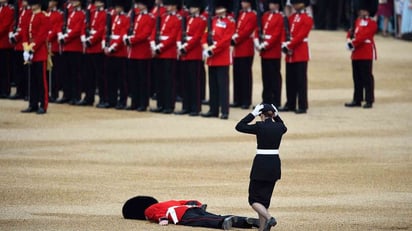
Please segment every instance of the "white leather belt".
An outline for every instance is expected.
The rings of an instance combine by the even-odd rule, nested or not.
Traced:
[[[263,38],[266,39],[271,39],[272,35],[263,35]]]
[[[168,36],[160,36],[160,40],[163,41],[168,39],[170,37]]]
[[[256,152],[256,154],[265,155],[277,155],[279,154],[279,150],[277,149],[257,149]]]
[[[363,42],[367,43],[372,43],[371,40],[368,39]]]
[[[120,38],[120,35],[111,35],[111,39],[112,39],[116,40]]]

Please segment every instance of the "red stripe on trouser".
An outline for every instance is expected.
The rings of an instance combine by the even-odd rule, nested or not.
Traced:
[[[43,74],[43,79],[42,79],[43,81],[44,91],[43,95],[44,93],[44,110],[47,110],[48,106],[48,89],[47,78],[46,80],[47,76],[47,61],[44,61],[43,64],[43,71],[42,76]]]

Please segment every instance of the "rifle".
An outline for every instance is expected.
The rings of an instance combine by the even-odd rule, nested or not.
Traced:
[[[13,33],[16,33],[18,29],[19,17],[19,13],[18,0],[15,0],[14,5],[14,20]]]
[[[290,29],[288,17],[287,18],[286,14],[283,14],[283,21],[285,33],[285,36],[286,42],[290,41],[291,39]],[[282,6],[284,2],[282,0]],[[283,5],[282,7],[284,9],[285,9]]]
[[[255,0],[257,16],[257,23],[258,37],[259,43],[261,43],[263,39],[262,22],[262,13],[261,8],[259,2],[259,0]]]
[[[63,21],[62,30],[62,34],[66,34],[67,32],[68,16],[68,10],[67,5],[63,4]],[[59,53],[61,56],[62,52],[62,44],[61,42],[57,43],[59,44]]]
[[[233,7],[233,16],[236,23],[237,23],[238,18],[239,14],[239,10],[240,4],[239,0],[234,0],[233,3],[234,4]]]
[[[134,8],[133,0],[132,1],[132,5],[130,15],[130,25],[127,35],[129,36],[133,34],[134,30],[135,16],[136,16]]]
[[[90,36],[90,28],[91,14],[89,6],[86,7],[85,16],[85,21],[86,27],[85,34],[86,38]]]
[[[112,25],[111,5],[111,1],[107,1],[108,7],[107,5],[106,16],[106,28],[105,43],[105,47],[109,47],[110,46],[112,31]]]
[[[186,15],[185,16],[182,12],[182,26],[181,24],[182,29],[181,29],[182,31],[182,35],[181,42],[183,45],[186,41],[187,35],[187,31],[186,33],[187,28]],[[182,0],[182,11],[184,11],[184,0]]]
[[[350,39],[353,39],[354,38],[354,34],[356,25],[355,26],[357,16],[355,14],[355,1],[353,0],[350,1],[351,6],[351,10],[350,23],[351,27],[349,28],[350,34]]]
[[[209,46],[212,46],[214,44],[212,31],[213,25],[212,27],[213,13],[214,9],[213,8],[213,0],[208,0],[208,10],[207,27],[208,32],[207,35],[207,42]]]
[[[156,45],[160,43],[160,38],[161,22],[160,7],[160,3],[157,3],[157,7],[156,5],[157,10],[156,14],[155,31],[155,43]]]

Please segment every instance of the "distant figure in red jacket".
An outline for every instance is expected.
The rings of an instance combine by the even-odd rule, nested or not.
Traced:
[[[287,41],[282,44],[282,50],[286,55],[286,91],[287,101],[284,107],[279,109],[279,111],[293,111],[298,114],[306,113],[308,108],[307,87],[307,67],[310,57],[308,41],[309,40],[308,36],[313,26],[313,20],[306,11],[306,7],[310,5],[310,0],[290,0],[296,12],[289,16],[290,38],[286,38]],[[297,104],[299,108],[296,108]]]
[[[358,16],[359,16],[355,22],[355,28],[347,34],[347,48],[352,51],[352,68],[354,87],[354,93],[352,102],[345,103],[345,107],[360,107],[363,100],[367,101],[362,108],[372,108],[374,100],[374,77],[372,73],[372,66],[373,60],[377,58],[374,40],[374,36],[377,30],[377,23],[372,18],[375,14],[377,10],[378,0],[366,0],[359,3]]]
[[[246,228],[259,227],[259,223],[258,219],[229,215],[221,216],[206,211],[207,205],[195,200],[171,200],[162,202],[158,202],[155,198],[147,196],[138,196],[130,199],[125,203],[122,210],[124,218],[128,219],[147,220],[157,223],[162,226],[165,226],[172,222],[177,225],[182,225],[186,226],[211,228],[228,230],[232,227],[241,228]]]
[[[29,82],[30,86],[29,101],[29,107],[21,112],[25,113],[34,112],[38,114],[45,114],[48,106],[48,91],[46,75],[46,64],[48,56],[47,41],[48,34],[50,29],[49,18],[42,10],[41,5],[41,0],[29,0],[28,3],[32,9],[32,14],[29,21],[29,25],[26,32],[22,33],[23,37],[23,50],[24,48],[23,56],[25,64],[29,65],[29,69],[30,77]]]

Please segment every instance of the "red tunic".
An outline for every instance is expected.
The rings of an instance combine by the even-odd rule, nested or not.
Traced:
[[[158,14],[158,8],[156,4],[155,8],[154,6],[151,13],[156,17]],[[162,15],[166,13],[166,8],[164,6],[160,6],[159,9],[160,9],[159,14],[160,15]]]
[[[123,42],[123,36],[128,34],[127,33],[130,25],[130,21],[126,14],[122,13],[118,14],[112,15],[112,33],[110,41],[110,45],[107,47],[111,47],[115,50],[114,51],[113,53],[109,53],[108,55],[114,57],[127,57],[127,48],[125,44]]]
[[[70,12],[68,17],[67,26],[67,34],[65,35],[64,44],[64,51],[78,52],[82,52],[83,50],[83,45],[80,37],[84,29],[85,15],[81,8],[76,8]]]
[[[288,49],[292,51],[292,54],[286,55],[286,62],[290,63],[297,62],[307,62],[310,58],[308,42],[308,37],[311,30],[313,26],[313,20],[305,11],[300,13],[295,13],[289,16],[289,20],[291,40],[290,40],[288,46],[287,44]]]
[[[169,221],[174,222],[175,224],[179,222],[185,213],[188,208],[195,207],[192,205],[185,205],[190,201],[186,200],[178,200],[180,201],[171,200],[169,201],[167,201],[154,204],[147,208],[144,213],[147,219],[154,222],[159,222],[160,217],[161,218],[165,218],[167,217]],[[199,206],[203,205],[198,201],[194,201],[197,205],[194,206]]]
[[[33,62],[46,61],[48,56],[47,42],[47,38],[49,33],[50,27],[49,17],[47,16],[45,12],[32,13],[30,20],[27,33],[23,33],[23,43],[25,42],[28,44],[34,43],[33,50]]]
[[[236,31],[235,33],[239,36],[235,40],[236,43],[234,47],[233,53],[233,57],[237,58],[238,57],[247,57],[254,56],[254,46],[253,42],[254,32],[257,26],[257,17],[255,11],[250,10],[248,11],[241,11],[238,18]]]
[[[61,32],[63,24],[63,16],[62,12],[54,9],[50,11],[50,23],[51,29],[49,32],[48,37],[48,41],[51,45],[51,49],[53,53],[55,53],[59,52],[58,33]]]
[[[262,34],[263,36],[262,43],[266,43],[265,49],[259,53],[261,57],[267,59],[280,59],[282,55],[281,52],[281,44],[284,39],[284,29],[283,16],[281,13],[267,12],[262,16]],[[258,33],[256,33],[254,38],[258,38]]]
[[[178,34],[181,33],[181,16],[176,13],[166,13],[161,16],[160,45],[160,53],[157,57],[161,59],[177,59],[177,45],[176,43],[178,38]],[[154,29],[151,38],[152,42],[155,42],[156,32]]]
[[[352,60],[370,60],[377,59],[376,49],[374,39],[374,35],[377,30],[377,23],[369,17],[367,18],[358,18],[355,23],[355,28],[354,39],[353,37],[352,42],[354,49],[351,56]],[[350,33],[348,33],[347,38],[350,38]]]
[[[214,44],[214,48],[212,49],[213,55],[207,59],[207,65],[212,66],[229,66],[232,62],[232,58],[230,52],[230,46],[232,37],[235,31],[235,23],[232,17],[228,16],[223,18],[215,17],[212,22],[212,31]],[[207,33],[205,33],[202,40],[203,44],[207,45]]]
[[[103,51],[101,43],[104,38],[105,34],[106,17],[106,13],[103,7],[100,9],[95,9],[92,13],[91,11],[90,19],[89,38],[85,38],[90,42],[91,46],[86,49],[86,53],[90,54],[97,53],[102,53]]]
[[[143,13],[136,14],[133,31],[133,33],[130,37],[131,48],[130,49],[129,58],[134,59],[148,59],[152,58],[152,52],[150,46],[150,37],[151,37],[155,22],[155,20],[152,14],[145,12],[141,12]]]
[[[30,19],[32,14],[32,12],[30,8],[22,8],[20,12],[18,26],[18,28],[15,35],[16,44],[15,45],[15,50],[18,51],[23,51],[22,41],[23,35],[23,33],[27,33]]]
[[[201,41],[207,25],[206,20],[206,18],[202,16],[195,16],[193,17],[191,16],[187,18],[186,33],[186,42],[182,44],[185,50],[186,50],[186,54],[181,57],[182,60],[202,60],[202,46]],[[178,41],[181,41],[181,38],[178,38]]]
[[[13,19],[14,11],[13,7],[5,3],[0,8],[0,49],[8,49],[13,48],[13,46],[9,41],[8,34],[12,29],[13,23]]]

